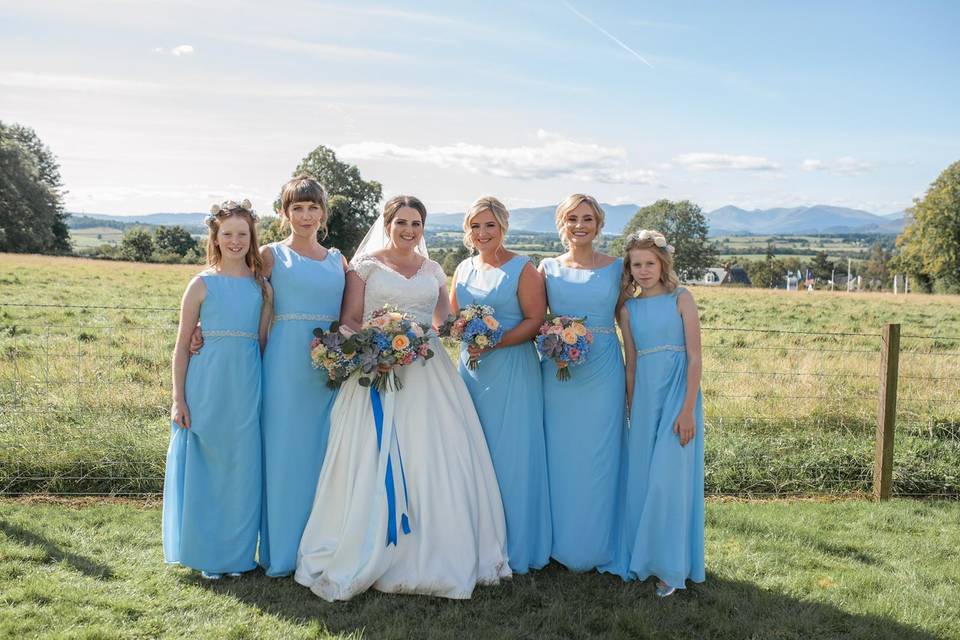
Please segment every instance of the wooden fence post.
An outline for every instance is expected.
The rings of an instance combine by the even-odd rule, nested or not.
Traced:
[[[892,473],[896,416],[900,330],[900,324],[888,324],[883,326],[880,375],[880,388],[877,425],[875,441],[875,456],[873,494],[875,500],[887,500],[891,497],[892,481]]]

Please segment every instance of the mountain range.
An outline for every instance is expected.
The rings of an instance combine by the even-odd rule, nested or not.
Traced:
[[[707,213],[711,236],[734,235],[763,235],[784,234],[788,235],[865,233],[897,235],[903,228],[905,215],[903,211],[882,215],[861,210],[827,205],[800,207],[745,210],[731,204]],[[556,205],[513,209],[510,213],[510,228],[520,231],[555,233],[554,217]],[[96,214],[76,214],[98,219],[153,225],[181,225],[187,227],[202,225],[205,213],[153,213],[149,214],[127,216]],[[619,235],[639,208],[636,204],[601,204],[606,214],[604,232]],[[430,227],[461,228],[464,213],[430,213]]]

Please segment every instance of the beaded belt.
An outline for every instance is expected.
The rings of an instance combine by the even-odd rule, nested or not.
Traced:
[[[616,327],[612,326],[594,327],[588,327],[587,328],[591,333],[596,334],[612,334],[616,333]]]
[[[211,337],[235,337],[246,338],[255,340],[259,340],[259,336],[255,333],[235,330],[203,330],[202,334],[204,338]]]
[[[686,352],[686,347],[682,345],[663,345],[654,347],[637,351],[637,356],[640,357],[654,353],[661,352]]]
[[[278,314],[274,316],[274,321],[306,321],[333,322],[339,320],[339,318],[327,315],[298,313],[289,313],[285,314]]]

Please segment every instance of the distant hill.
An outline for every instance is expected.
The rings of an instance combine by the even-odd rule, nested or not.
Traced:
[[[896,235],[903,229],[905,212],[880,215],[861,210],[827,205],[801,207],[746,210],[732,205],[728,205],[707,213],[711,236],[728,235],[786,235],[871,233]],[[97,214],[74,214],[73,218],[89,227],[95,221],[113,221],[126,224],[167,225],[180,225],[189,229],[202,227],[205,213],[153,213],[128,216]],[[515,230],[545,233],[555,233],[554,217],[556,205],[513,209],[510,216],[511,228]],[[640,206],[634,204],[613,205],[601,203],[606,215],[604,232],[619,235]],[[430,226],[436,228],[461,228],[464,213],[432,213],[429,217]]]
[[[510,228],[515,230],[548,233],[556,233],[555,218],[556,204],[538,207],[510,209]],[[638,209],[638,205],[631,204],[621,205],[600,204],[606,213],[604,230],[608,233],[620,233]],[[440,226],[461,229],[464,212],[459,213],[448,213],[430,214],[427,221],[433,226]]]
[[[749,234],[757,235],[788,234],[800,235],[813,233],[828,234],[868,233],[897,234],[903,229],[903,216],[883,216],[860,210],[826,205],[748,211],[731,205],[707,213],[711,236],[724,235]]]

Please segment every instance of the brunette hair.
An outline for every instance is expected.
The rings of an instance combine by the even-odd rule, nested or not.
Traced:
[[[321,228],[324,240],[328,234],[328,220],[329,216],[328,195],[324,186],[314,178],[306,175],[300,175],[289,180],[282,188],[280,202],[281,214],[285,213],[290,205],[296,202],[312,202],[318,204],[323,211],[323,219],[321,223]],[[289,223],[289,218],[281,215],[281,228]]]

